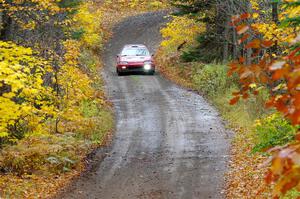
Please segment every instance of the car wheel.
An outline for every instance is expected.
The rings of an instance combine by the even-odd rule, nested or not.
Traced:
[[[122,76],[123,74],[124,73],[120,72],[117,68],[116,71],[118,76]]]
[[[155,73],[154,69],[153,71],[149,72],[149,75],[154,75]]]

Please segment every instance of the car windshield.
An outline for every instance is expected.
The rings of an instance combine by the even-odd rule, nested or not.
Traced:
[[[123,50],[121,54],[123,56],[149,56],[149,51],[145,48],[127,48],[123,49]]]

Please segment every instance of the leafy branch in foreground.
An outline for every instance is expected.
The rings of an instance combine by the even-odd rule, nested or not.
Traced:
[[[300,25],[300,5],[298,0],[290,0],[279,3],[281,12],[278,17],[281,23],[276,23],[275,16],[269,25],[259,21],[259,4],[253,1],[252,4],[258,6],[253,8],[253,13],[247,13],[232,17],[232,23],[236,29],[237,34],[240,36],[239,43],[248,53],[230,64],[230,68],[229,75],[238,74],[240,85],[240,90],[233,93],[234,97],[229,104],[236,104],[241,98],[247,99],[252,95],[257,95],[262,88],[266,88],[271,92],[266,106],[270,108],[274,108],[279,112],[295,126],[300,125]],[[282,147],[277,147],[270,150],[274,156],[269,160],[272,164],[266,176],[266,182],[270,184],[275,182],[273,194],[274,198],[278,198],[289,190],[295,187],[300,189],[300,141],[298,134],[294,142]]]

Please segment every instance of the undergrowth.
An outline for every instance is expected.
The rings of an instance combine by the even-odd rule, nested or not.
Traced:
[[[265,118],[256,121],[255,128],[255,138],[256,138],[255,142],[256,144],[254,148],[253,147],[253,152],[260,152],[265,151],[271,147],[280,146],[284,145],[294,140],[296,133],[299,128],[292,126],[290,122],[283,118],[280,114],[276,113],[274,113]]]
[[[111,131],[113,127],[113,118],[111,110],[92,101],[84,101],[81,106],[81,111],[85,118],[81,125],[85,125],[86,128],[80,128],[76,131],[62,134],[33,134],[23,139],[13,146],[7,145],[1,150],[0,163],[0,169],[2,173],[0,177],[0,188],[2,191],[1,196],[10,198],[21,197],[30,197],[30,194],[37,194],[43,198],[43,189],[47,189],[50,185],[54,186],[57,182],[54,182],[55,178],[63,176],[62,174],[80,171],[83,167],[82,160],[92,149],[102,144],[107,133]],[[38,182],[42,184],[37,185]]]

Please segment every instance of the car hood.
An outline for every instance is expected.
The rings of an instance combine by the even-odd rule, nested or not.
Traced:
[[[123,56],[125,57],[121,57],[120,61],[133,62],[142,62],[151,60],[151,56]]]

